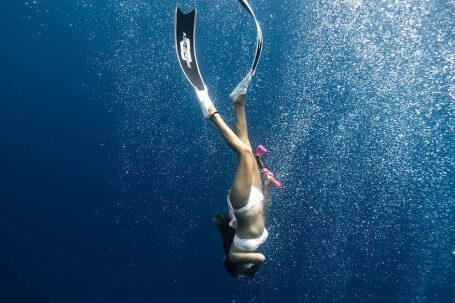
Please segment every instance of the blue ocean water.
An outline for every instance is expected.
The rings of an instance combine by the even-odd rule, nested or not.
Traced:
[[[0,77],[0,302],[439,302],[455,302],[455,194],[454,190],[455,110],[455,1],[375,1],[347,0],[325,1],[287,0],[277,1],[251,0],[264,32],[264,53],[248,94],[247,110],[252,143],[266,145],[270,151],[266,163],[283,182],[286,189],[274,191],[268,226],[270,236],[262,251],[268,258],[254,280],[234,280],[223,271],[221,239],[211,220],[212,213],[226,210],[225,196],[233,176],[235,157],[210,123],[203,120],[193,92],[180,70],[175,54],[173,30],[175,6],[188,10],[197,7],[197,54],[204,79],[220,112],[229,123],[233,122],[233,107],[227,96],[249,69],[255,48],[255,30],[253,22],[236,0],[201,1],[98,1],[6,0],[0,13],[0,59],[2,70]]]

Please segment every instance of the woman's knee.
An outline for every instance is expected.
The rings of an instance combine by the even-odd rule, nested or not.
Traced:
[[[237,150],[236,150],[240,157],[241,156],[248,157],[252,157],[253,155],[253,151],[251,145],[243,142],[243,143],[238,146]]]

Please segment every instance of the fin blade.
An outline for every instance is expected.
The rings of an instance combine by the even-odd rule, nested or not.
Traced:
[[[263,37],[262,30],[253,10],[252,7],[248,1],[249,0],[238,0],[240,3],[245,9],[254,19],[256,27],[257,33],[257,39],[256,50],[252,66],[250,72],[251,75],[254,75],[261,56],[262,51],[263,47]]]
[[[196,10],[193,10],[187,13],[182,12],[179,8],[176,9],[175,34],[175,43],[177,55],[181,68],[189,82],[198,90],[204,90],[205,86],[199,68],[196,56],[195,43],[195,30]]]

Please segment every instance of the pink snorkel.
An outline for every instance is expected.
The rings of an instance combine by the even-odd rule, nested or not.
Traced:
[[[263,172],[265,176],[269,177],[270,183],[274,185],[277,188],[283,188],[283,184],[276,179],[275,179],[273,175],[265,166],[260,158],[268,151],[263,145],[259,145],[256,149],[256,154],[255,154],[258,165],[262,172]]]

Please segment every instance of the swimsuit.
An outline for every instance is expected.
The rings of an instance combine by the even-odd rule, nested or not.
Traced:
[[[247,204],[241,208],[237,209],[234,209],[231,202],[229,198],[229,193],[227,196],[227,201],[229,210],[229,214],[231,219],[229,225],[235,229],[237,229],[237,219],[235,215],[237,213],[244,213],[258,204],[263,203],[264,197],[261,191],[256,187],[252,186],[250,192]],[[257,250],[259,246],[263,244],[266,240],[268,236],[268,232],[264,226],[264,230],[261,236],[255,239],[243,239],[238,237],[237,234],[234,237],[233,244],[239,249],[246,251],[253,251]]]

